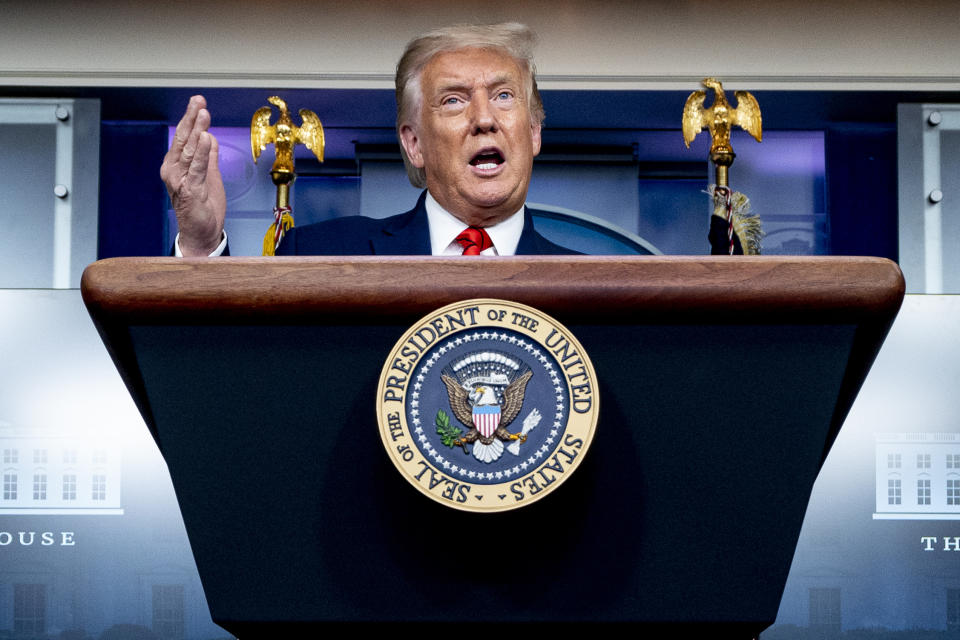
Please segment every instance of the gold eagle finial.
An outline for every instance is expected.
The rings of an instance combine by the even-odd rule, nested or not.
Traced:
[[[706,87],[714,90],[715,96],[713,103],[710,108],[704,108],[703,104],[706,96],[706,91],[698,90],[691,93],[684,106],[682,118],[682,131],[687,148],[703,128],[708,128],[712,137],[711,156],[733,153],[730,143],[730,134],[733,126],[739,126],[760,142],[762,138],[762,121],[759,106],[754,96],[746,91],[736,91],[737,105],[735,109],[727,102],[721,82],[713,78],[704,78],[701,83]]]
[[[267,144],[274,144],[276,157],[271,172],[294,173],[294,148],[296,144],[303,144],[312,151],[319,161],[323,162],[325,139],[322,125],[316,113],[306,109],[298,110],[303,124],[299,127],[294,125],[285,102],[280,97],[274,96],[267,100],[279,109],[280,114],[274,126],[269,124],[272,113],[271,107],[263,106],[255,112],[251,124],[251,148],[255,164]]]

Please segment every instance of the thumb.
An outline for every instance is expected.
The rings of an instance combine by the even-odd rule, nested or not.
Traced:
[[[223,180],[219,168],[219,144],[217,138],[208,132],[207,133],[211,140],[211,146],[209,154],[208,171],[213,177],[219,180]]]

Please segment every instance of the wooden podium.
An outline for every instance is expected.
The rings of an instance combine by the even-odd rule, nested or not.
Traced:
[[[83,299],[168,464],[214,621],[245,640],[327,623],[356,621],[445,623],[500,622],[622,622],[705,631],[711,637],[751,638],[774,621],[814,480],[903,299],[904,281],[895,263],[874,258],[584,257],[511,258],[326,258],[110,259],[90,265],[82,278]],[[404,330],[431,310],[468,298],[499,298],[534,306],[567,326],[591,356],[599,383],[600,417],[592,446],[578,471],[551,495],[525,508],[491,515],[454,511],[423,497],[397,473],[379,442],[375,389],[385,359]]]

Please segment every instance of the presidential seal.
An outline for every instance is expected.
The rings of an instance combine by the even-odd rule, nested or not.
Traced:
[[[557,489],[579,466],[591,442],[597,422],[599,401],[594,370],[583,348],[565,327],[536,309],[510,301],[477,299],[456,303],[433,312],[414,325],[396,344],[383,367],[378,388],[377,409],[382,441],[391,460],[410,483],[433,500],[453,508],[478,512],[499,512],[528,505]]]

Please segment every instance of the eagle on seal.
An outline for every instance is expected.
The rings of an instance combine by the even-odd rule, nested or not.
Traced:
[[[473,454],[479,461],[487,463],[492,462],[499,458],[504,449],[503,441],[526,440],[526,434],[508,432],[506,427],[511,424],[520,412],[523,404],[526,385],[532,376],[532,371],[528,370],[507,385],[503,391],[502,399],[498,402],[494,388],[488,385],[478,384],[469,390],[448,374],[443,374],[441,378],[447,388],[450,405],[456,418],[469,429],[467,433],[454,441],[452,445],[461,447],[467,452],[467,444],[474,443]]]

